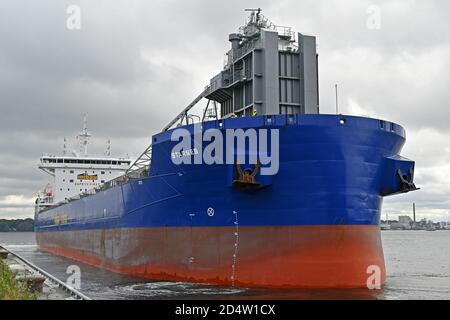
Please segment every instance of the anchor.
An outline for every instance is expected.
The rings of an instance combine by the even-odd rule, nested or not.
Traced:
[[[409,174],[409,178],[408,175],[404,175],[400,169],[397,170],[397,176],[398,174],[400,180],[401,190],[403,192],[408,192],[410,191],[417,190],[417,189],[414,183],[413,184],[414,171],[413,167],[410,167]]]
[[[238,187],[255,187],[260,186],[260,185],[259,181],[258,183],[255,178],[260,168],[260,163],[258,160],[253,170],[245,169],[247,170],[242,170],[241,164],[239,163],[235,164],[239,175],[238,179],[234,180],[232,184],[233,186]]]

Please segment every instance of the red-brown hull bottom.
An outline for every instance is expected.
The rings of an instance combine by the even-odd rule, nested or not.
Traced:
[[[37,232],[37,240],[41,249],[85,263],[119,273],[155,280],[170,280],[253,287],[295,288],[359,288],[366,287],[369,276],[368,271],[369,266],[377,266],[381,272],[381,283],[385,282],[385,268],[379,226],[353,226],[296,226],[264,227],[240,227],[238,231],[233,227],[169,228],[133,228],[52,232]]]

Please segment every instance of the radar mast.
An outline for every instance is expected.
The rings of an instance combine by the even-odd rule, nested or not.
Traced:
[[[91,135],[88,131],[87,126],[87,113],[85,113],[83,117],[83,130],[77,135],[77,139],[79,143],[79,147],[80,153],[86,157],[87,157],[88,151],[88,145]]]

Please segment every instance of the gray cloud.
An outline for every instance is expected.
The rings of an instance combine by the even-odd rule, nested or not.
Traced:
[[[323,113],[334,113],[334,82],[340,85],[341,112],[385,118],[402,124],[407,129],[408,139],[403,154],[417,161],[417,182],[424,190],[413,194],[386,199],[384,209],[398,215],[409,211],[412,201],[416,201],[424,214],[442,218],[448,217],[450,188],[445,176],[450,173],[449,128],[448,124],[450,99],[448,87],[450,80],[450,3],[439,0],[420,1],[408,0],[318,0],[248,1],[168,1],[120,0],[112,2],[107,0],[59,1],[5,0],[0,6],[0,216],[31,216],[33,210],[24,204],[46,183],[47,177],[37,170],[37,161],[42,152],[60,153],[63,137],[72,137],[80,130],[82,113],[89,112],[89,124],[95,138],[91,149],[93,153],[101,154],[107,139],[112,138],[113,153],[136,156],[150,140],[151,134],[157,132],[182,108],[190,102],[222,67],[224,54],[229,47],[227,36],[241,25],[245,17],[243,8],[261,6],[267,16],[277,24],[293,26],[296,31],[317,35],[320,58],[321,109]],[[66,9],[71,3],[81,6],[82,30],[69,31],[66,27]],[[367,29],[367,8],[374,4],[381,8],[381,30]]]

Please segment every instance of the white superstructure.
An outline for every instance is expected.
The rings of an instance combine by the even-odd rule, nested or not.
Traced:
[[[53,181],[46,186],[43,191],[39,193],[37,201],[37,206],[51,206],[76,196],[83,193],[93,193],[95,188],[108,181],[123,175],[130,166],[131,162],[130,158],[118,158],[109,156],[110,151],[109,141],[106,156],[100,157],[88,156],[87,148],[91,135],[87,129],[85,116],[83,130],[77,137],[79,148],[81,155],[74,151],[67,155],[66,146],[64,144],[64,153],[62,156],[50,155],[43,155],[40,159],[39,168],[53,177]]]

